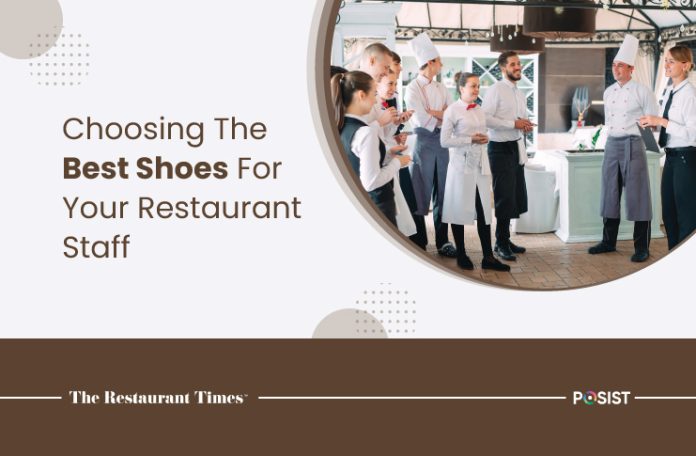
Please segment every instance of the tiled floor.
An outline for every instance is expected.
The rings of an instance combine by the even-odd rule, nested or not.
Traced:
[[[434,233],[432,227],[432,215],[426,218],[429,240],[428,252],[435,260],[468,277],[488,283],[522,289],[563,289],[597,284],[619,278],[649,266],[667,253],[667,238],[653,239],[650,245],[650,259],[643,263],[631,263],[630,258],[634,251],[632,241],[620,241],[617,246],[617,252],[589,256],[586,249],[596,243],[579,243],[565,244],[554,233],[539,234],[521,234],[512,236],[512,241],[527,248],[527,253],[517,255],[517,261],[505,262],[511,266],[511,272],[498,272],[481,269],[482,252],[475,226],[465,226],[465,241],[467,253],[475,265],[474,271],[466,271],[458,268],[454,259],[445,258],[437,254],[434,244]],[[493,234],[496,226],[492,224]]]

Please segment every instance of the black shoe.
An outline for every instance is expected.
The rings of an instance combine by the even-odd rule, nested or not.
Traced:
[[[494,257],[484,257],[481,264],[483,270],[484,269],[493,270],[497,271],[510,272],[510,266],[501,262]]]
[[[470,258],[465,254],[462,256],[458,256],[457,259],[457,265],[461,268],[467,270],[473,270],[474,266]]]
[[[448,242],[438,249],[438,254],[439,254],[448,258],[453,258],[457,257],[457,251],[455,247],[452,243]]]
[[[632,263],[633,262],[638,262],[638,263],[646,261],[649,257],[649,252],[650,251],[641,249],[642,250],[637,250],[631,258]]]
[[[613,252],[617,251],[615,246],[610,246],[603,241],[593,246],[588,249],[588,253],[591,254],[598,254],[605,253]]]
[[[521,246],[516,245],[510,241],[509,243],[510,249],[513,253],[518,254],[524,253],[526,252],[526,248]]]
[[[513,253],[510,247],[511,246],[500,246],[496,244],[495,248],[494,250],[497,255],[504,260],[509,261],[516,261],[516,257]]]

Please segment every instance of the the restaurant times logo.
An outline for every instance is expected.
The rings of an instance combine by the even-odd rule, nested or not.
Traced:
[[[573,405],[583,404],[588,405],[608,406],[627,405],[631,394],[631,391],[600,391],[596,392],[591,390],[586,391],[573,391]]]

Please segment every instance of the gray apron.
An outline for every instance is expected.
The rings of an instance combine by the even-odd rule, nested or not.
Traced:
[[[600,214],[604,218],[620,219],[620,207],[622,191],[625,187],[626,218],[630,221],[652,221],[652,209],[649,177],[645,147],[642,138],[635,136],[627,136],[619,138],[609,137],[606,143],[602,171],[601,203]]]
[[[437,179],[437,187],[435,191],[435,207],[441,208],[443,204],[447,171],[449,160],[449,150],[440,145],[440,128],[436,128],[433,132],[421,127],[414,129],[417,139],[410,166],[411,178],[417,206],[416,214],[424,216],[428,214],[435,181]]]

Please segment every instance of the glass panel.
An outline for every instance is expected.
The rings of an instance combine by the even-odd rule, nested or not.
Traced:
[[[497,80],[501,80],[502,78],[502,74],[500,69],[496,61],[488,70]]]
[[[532,84],[534,81],[534,63],[533,61],[527,65],[523,70],[523,73],[527,80],[531,82]]]
[[[526,143],[528,151],[530,149],[531,149],[534,144],[534,136],[533,132],[529,132],[525,134],[526,138]]]
[[[478,76],[481,76],[485,71],[483,67],[475,60],[473,60],[472,65],[472,72]]]
[[[498,82],[491,76],[492,75],[486,74],[480,78],[480,82],[482,89],[492,86],[495,82]]]
[[[408,56],[404,56],[402,59],[402,64],[403,68],[402,72],[402,76],[403,85],[406,86],[414,79],[418,76],[418,68],[416,58]]]
[[[489,68],[497,64],[497,59],[495,58],[477,58],[476,60],[483,66],[488,69]]]

